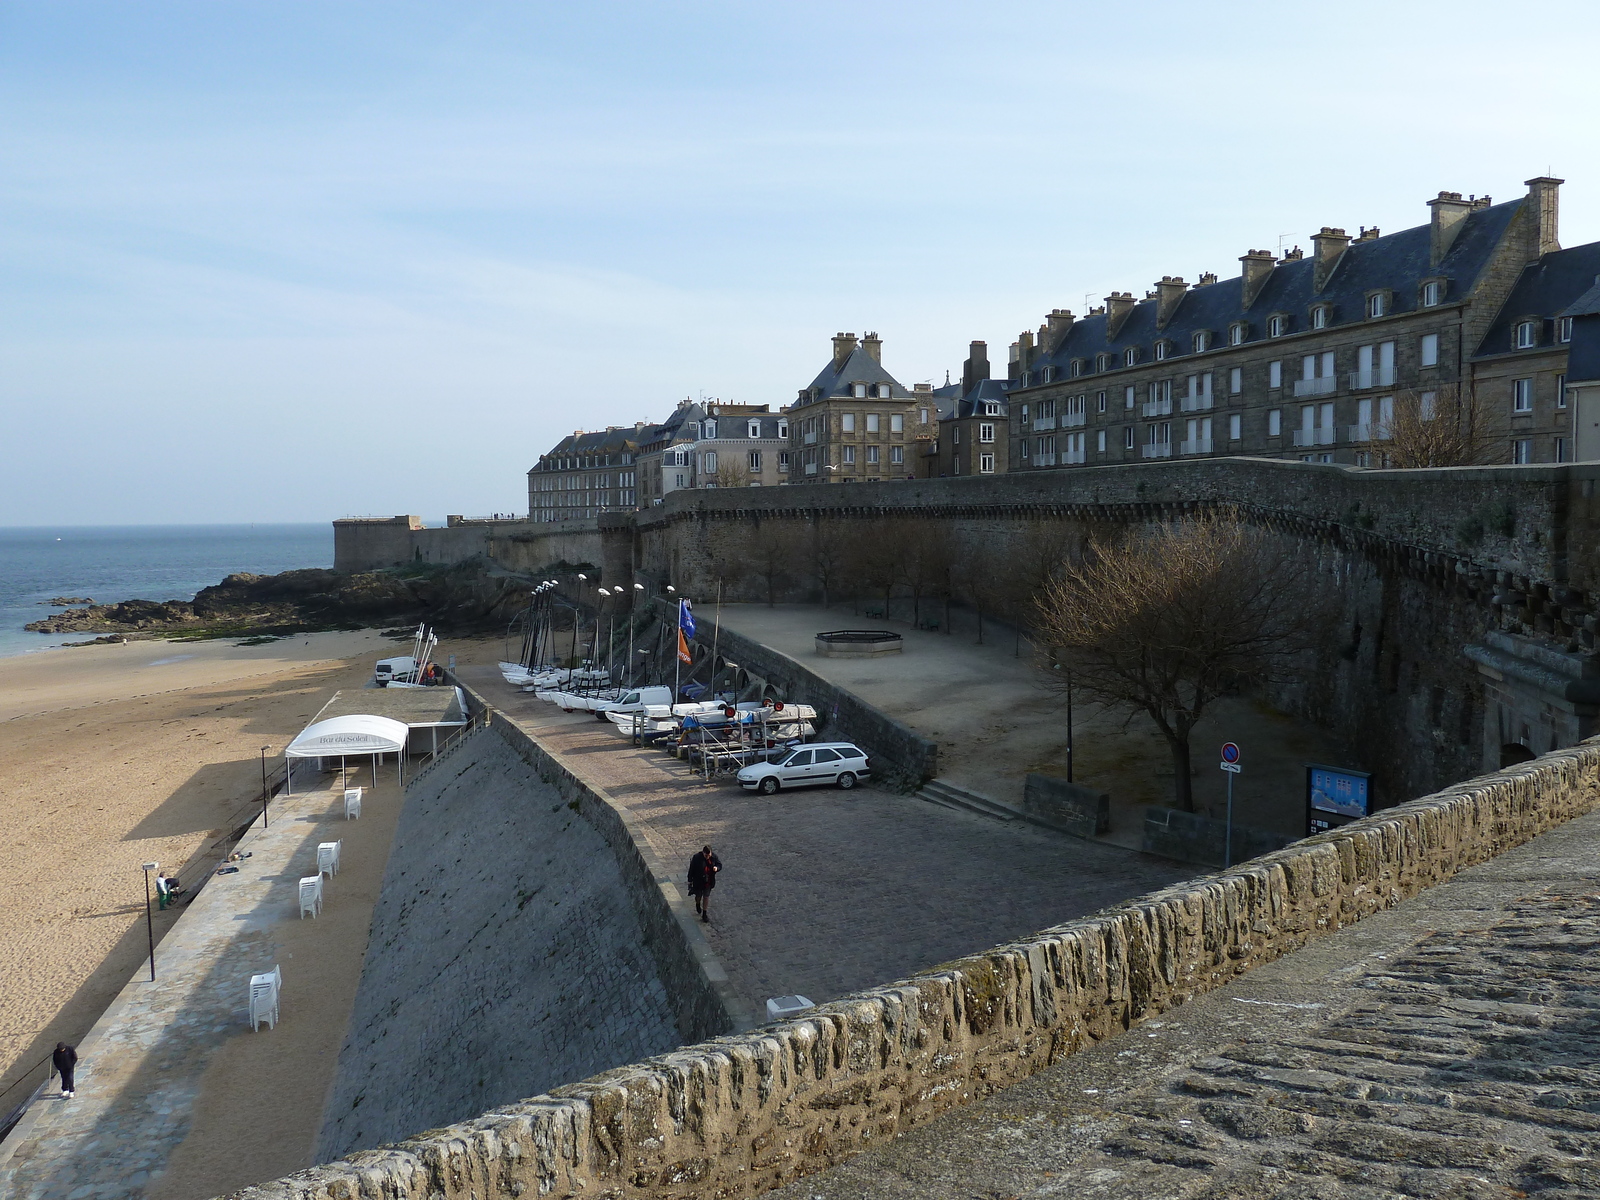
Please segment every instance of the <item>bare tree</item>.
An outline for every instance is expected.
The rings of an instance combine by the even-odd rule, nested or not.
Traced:
[[[849,530],[842,522],[819,517],[814,520],[814,533],[811,546],[811,566],[820,586],[823,608],[829,607],[832,598],[836,598],[839,587],[846,581],[852,556]]]
[[[997,575],[998,559],[991,542],[986,538],[979,538],[970,543],[969,547],[955,559],[953,574],[953,586],[973,608],[977,619],[977,644],[984,644],[984,617],[986,612],[992,612],[999,602],[1002,592],[1001,581]]]
[[[912,519],[894,522],[893,535],[902,548],[904,557],[903,574],[913,602],[912,624],[920,625],[920,605],[924,597],[948,595],[953,558],[948,529],[941,524],[924,519]]]
[[[1014,654],[1020,654],[1020,642],[1024,629],[1033,623],[1037,602],[1070,559],[1074,548],[1074,535],[1065,523],[1057,520],[1035,519],[1026,526],[1017,545],[1005,558],[999,573],[1000,588],[1014,622]]]
[[[905,549],[897,537],[894,523],[879,518],[856,523],[850,545],[849,574],[870,591],[883,593],[884,601],[884,617],[890,617],[894,589],[901,583],[904,573]]]
[[[1374,426],[1375,437],[1362,445],[1374,457],[1374,463],[1393,468],[1411,468],[1482,465],[1496,460],[1499,441],[1494,435],[1492,417],[1471,384],[1448,383],[1427,391],[1415,390],[1398,393],[1394,398],[1394,412]]]
[[[745,466],[732,459],[730,455],[724,454],[714,477],[714,483],[719,488],[737,488],[750,486],[751,476]]]
[[[750,565],[755,575],[763,581],[769,607],[775,606],[777,594],[789,580],[788,569],[792,556],[792,548],[786,538],[769,536],[758,540],[750,556]]]
[[[1148,715],[1168,742],[1174,766],[1175,807],[1193,812],[1189,738],[1209,702],[1244,685],[1282,678],[1312,642],[1319,606],[1313,602],[1303,566],[1260,531],[1243,525],[1230,513],[1208,515],[1133,533],[1124,540],[1092,538],[1081,561],[1067,564],[1046,584],[1034,610],[1038,636],[1062,669],[1042,662],[1049,687],[1071,686],[1104,702]]]

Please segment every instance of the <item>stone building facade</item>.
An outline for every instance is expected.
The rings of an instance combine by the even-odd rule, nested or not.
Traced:
[[[637,462],[640,438],[649,427],[642,423],[625,427],[612,426],[603,431],[577,431],[560,441],[528,471],[529,521],[548,522],[593,518],[602,512],[634,509],[638,503]]]
[[[920,384],[908,391],[881,364],[881,340],[870,331],[858,340],[854,333],[835,334],[832,359],[787,409],[791,483],[846,483],[915,478],[920,439],[934,438],[938,426],[932,385]]]
[[[1295,248],[1282,258],[1256,249],[1241,257],[1242,274],[1226,281],[1204,274],[1192,289],[1182,278],[1164,277],[1142,301],[1114,292],[1084,319],[1056,309],[1035,334],[1025,332],[1011,348],[1009,401],[1013,419],[1012,469],[1240,454],[1371,465],[1399,393],[1410,391],[1430,405],[1429,393],[1472,385],[1477,357],[1515,290],[1542,261],[1557,254],[1557,179],[1530,179],[1527,195],[1507,204],[1445,192],[1430,202],[1430,223],[1387,236],[1364,228],[1356,238],[1329,226],[1311,237],[1311,254]]]
[[[790,472],[789,419],[786,414],[773,414],[767,405],[709,403],[699,424],[699,437],[687,446],[690,470],[689,487],[716,487],[771,486],[787,482]]]
[[[973,341],[964,367],[960,391],[951,401],[948,413],[942,414],[934,442],[939,477],[1004,473],[1010,469],[1009,407],[1006,381],[991,378],[986,342]]]

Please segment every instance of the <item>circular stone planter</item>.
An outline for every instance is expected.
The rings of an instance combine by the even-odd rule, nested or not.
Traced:
[[[840,630],[817,634],[815,639],[816,651],[819,655],[838,658],[853,657],[875,657],[883,655],[901,653],[903,644],[901,636],[894,632],[882,630]]]

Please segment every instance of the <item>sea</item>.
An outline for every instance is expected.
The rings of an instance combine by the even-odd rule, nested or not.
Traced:
[[[273,574],[299,568],[332,568],[334,552],[332,522],[312,524],[0,527],[0,656],[17,655],[93,638],[95,634],[46,635],[25,631],[24,625],[63,610],[47,603],[55,597],[87,597],[100,604],[129,599],[190,600],[199,590],[235,573]]]

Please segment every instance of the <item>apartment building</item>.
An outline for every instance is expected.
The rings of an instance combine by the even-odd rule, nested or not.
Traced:
[[[638,455],[639,488],[638,501],[640,507],[659,504],[667,493],[693,485],[692,445],[700,438],[700,424],[707,414],[702,406],[685,398],[662,424],[647,427],[642,431]]]
[[[921,445],[934,438],[937,427],[932,385],[919,384],[909,391],[884,369],[881,360],[881,339],[869,332],[859,339],[852,332],[834,335],[832,359],[787,409],[791,483],[843,483],[914,478]]]
[[[985,341],[972,341],[959,391],[952,401],[949,412],[941,417],[935,441],[938,475],[951,477],[1003,473],[1009,469],[1011,440],[1009,429],[1008,381],[992,379]]]
[[[642,422],[626,427],[609,426],[605,431],[577,431],[560,441],[528,471],[529,519],[535,521],[557,521],[591,518],[604,511],[634,509],[638,502],[636,458],[641,435],[649,428]]]
[[[789,416],[771,413],[768,406],[717,402],[707,406],[699,427],[698,438],[686,447],[691,471],[689,487],[773,486],[787,481],[790,470]]]
[[[1012,345],[1010,362],[1011,470],[1231,453],[1367,464],[1401,390],[1414,391],[1423,401],[1446,386],[1472,386],[1474,362],[1522,278],[1557,251],[1557,178],[1528,180],[1528,194],[1505,204],[1443,191],[1429,203],[1430,222],[1387,236],[1368,228],[1352,238],[1341,228],[1325,227],[1312,237],[1309,255],[1296,247],[1282,257],[1255,249],[1241,257],[1241,275],[1224,281],[1205,273],[1193,288],[1179,277],[1163,277],[1141,301],[1126,292],[1111,294],[1084,319],[1059,309]]]

